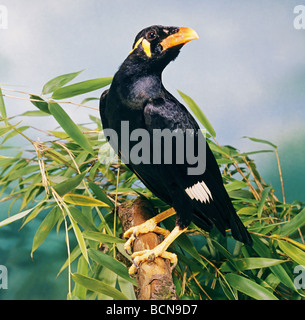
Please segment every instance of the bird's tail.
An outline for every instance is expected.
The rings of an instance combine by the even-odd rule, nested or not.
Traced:
[[[237,240],[244,243],[249,245],[252,246],[253,242],[253,241],[249,233],[246,228],[241,221],[235,212],[234,210],[234,214],[231,214],[230,216],[230,220],[229,222],[232,234],[233,237]]]

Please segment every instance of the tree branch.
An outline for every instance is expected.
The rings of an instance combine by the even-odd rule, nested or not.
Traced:
[[[136,292],[137,298],[139,300],[179,300],[175,290],[175,286],[173,282],[169,260],[158,257],[154,261],[141,263],[138,270],[136,277],[138,285]],[[121,221],[124,233],[129,228],[143,223],[154,215],[152,205],[145,199],[137,198],[139,199],[124,202],[118,209],[118,215]],[[139,235],[133,244],[133,252],[141,251],[143,250],[152,249],[163,241],[163,237],[155,233],[152,232]]]

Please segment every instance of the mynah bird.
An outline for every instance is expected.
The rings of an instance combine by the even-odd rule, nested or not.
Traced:
[[[117,139],[108,138],[109,142],[129,169],[134,172],[146,187],[157,197],[169,205],[170,209],[158,214],[143,224],[129,229],[124,235],[128,240],[124,248],[128,249],[138,234],[150,232],[156,232],[164,235],[164,241],[153,249],[133,253],[134,264],[128,271],[133,274],[140,263],[159,256],[170,260],[174,266],[177,262],[176,255],[166,251],[169,246],[181,233],[185,232],[191,222],[209,233],[215,225],[224,236],[227,229],[231,229],[231,234],[235,239],[248,245],[252,245],[252,240],[247,230],[239,218],[224,187],[222,177],[217,162],[204,137],[196,121],[187,108],[165,89],[162,82],[162,73],[166,66],[177,57],[182,47],[189,41],[198,39],[198,35],[193,29],[185,27],[170,27],[155,25],[142,30],[136,37],[131,51],[114,76],[111,87],[102,94],[100,101],[100,114],[104,130],[109,129],[117,134]],[[123,130],[127,123],[129,132],[145,132],[150,139],[146,144],[146,148],[149,152],[142,160],[132,156],[133,149],[138,141],[133,137],[127,144],[123,138],[126,134]],[[188,135],[190,131],[189,137],[193,138],[194,152],[198,154],[201,149],[205,151],[203,159],[205,169],[200,173],[189,170],[192,165],[186,162],[188,156],[187,149],[189,145]],[[164,130],[171,133],[180,132],[185,139],[184,143],[178,144],[178,138],[170,145],[165,145],[165,140],[160,140],[163,147],[159,153],[155,152],[154,132]],[[158,226],[161,221],[176,213],[176,224],[174,229],[170,232]],[[183,146],[184,157],[178,159],[177,150]],[[171,162],[167,158],[167,153],[171,152]]]

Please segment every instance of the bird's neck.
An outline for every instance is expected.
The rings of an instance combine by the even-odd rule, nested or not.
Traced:
[[[161,82],[161,77],[163,70],[165,66],[156,64],[157,63],[152,63],[145,58],[137,56],[129,56],[123,63],[120,69],[121,70],[122,70],[125,76],[131,78],[129,79],[144,77],[148,76],[152,76],[160,79]]]
[[[149,99],[155,99],[159,97],[161,93],[162,87],[162,82],[161,77],[162,71],[156,69],[150,68],[147,64],[140,61],[136,61],[133,59],[126,59],[115,76],[113,83],[116,88],[117,92],[120,96],[122,101],[132,109],[141,109],[145,105],[145,101]]]

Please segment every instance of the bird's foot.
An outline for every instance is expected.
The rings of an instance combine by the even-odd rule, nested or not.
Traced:
[[[153,249],[151,250],[147,250],[136,252],[132,254],[133,264],[129,269],[129,274],[131,275],[135,274],[141,263],[146,262],[151,262],[158,257],[164,258],[165,259],[169,259],[172,265],[171,269],[173,270],[177,264],[177,258],[176,254],[165,251],[163,243],[161,243]]]
[[[169,231],[160,227],[158,227],[156,222],[154,218],[148,220],[144,223],[140,225],[133,227],[132,227],[125,232],[123,236],[125,238],[129,238],[126,243],[125,242],[124,248],[127,253],[129,253],[132,244],[134,240],[136,240],[138,235],[147,233],[151,232],[155,232],[156,233],[161,234],[166,238],[170,233]]]

